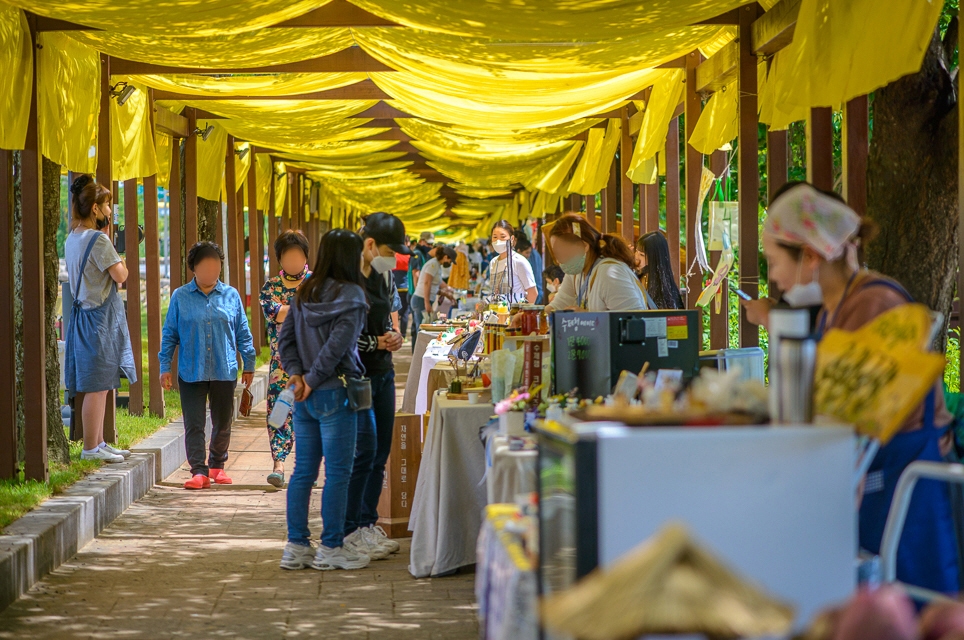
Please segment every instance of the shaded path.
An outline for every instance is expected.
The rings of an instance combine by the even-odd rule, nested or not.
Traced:
[[[85,638],[151,639],[220,637],[244,639],[297,638],[477,639],[472,573],[441,579],[415,581],[407,572],[409,540],[402,541],[402,552],[358,572],[281,571],[278,566],[285,535],[285,493],[266,486],[264,478],[271,471],[263,408],[235,425],[228,470],[237,485],[194,493],[178,488],[188,471],[178,471],[134,505],[82,551],[0,615],[0,638],[64,639]],[[312,532],[320,531],[320,489],[313,493]],[[294,461],[290,458],[286,471],[290,473]]]

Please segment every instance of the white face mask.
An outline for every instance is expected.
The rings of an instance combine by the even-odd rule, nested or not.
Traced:
[[[379,274],[383,274],[394,269],[396,264],[396,259],[393,257],[378,256],[373,259],[370,266]]]
[[[548,283],[546,286],[547,290],[551,293],[555,293],[557,289],[556,285],[552,283]]]
[[[797,283],[782,295],[790,306],[796,308],[816,306],[823,304],[822,290],[818,281],[815,277],[810,283],[804,284]],[[799,272],[802,264],[798,269],[797,280],[799,281],[800,276]]]
[[[497,241],[492,242],[494,251],[498,254],[504,254],[507,250],[507,242],[501,240]]]

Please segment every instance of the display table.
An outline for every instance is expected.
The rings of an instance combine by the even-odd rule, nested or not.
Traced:
[[[421,415],[425,413],[424,402],[425,395],[423,395],[422,411],[416,411],[416,401],[419,396],[419,385],[422,378],[422,367],[425,354],[430,342],[438,336],[438,332],[419,331],[414,348],[411,363],[406,382],[402,405],[399,409],[399,413],[411,413]],[[445,358],[435,358],[434,362]]]
[[[495,435],[489,444],[490,452],[490,465],[487,470],[486,478],[488,503],[515,503],[517,494],[536,492],[537,486],[538,450],[510,450],[508,437]]]
[[[480,625],[480,637],[484,640],[534,640],[538,639],[537,577],[517,537],[505,531],[505,525],[518,515],[519,509],[515,504],[492,504],[487,507],[478,540],[477,552],[478,562],[475,587]]]
[[[437,361],[428,372],[424,392],[426,398],[432,398],[435,392],[439,390],[445,391],[449,388],[451,383],[456,378],[456,371],[448,361]]]
[[[493,404],[470,404],[466,401],[448,400],[442,392],[435,394],[423,451],[409,526],[412,536],[409,570],[414,577],[436,576],[475,563],[476,543],[486,502],[486,491],[482,481],[485,471],[485,452],[478,432],[493,413]]]

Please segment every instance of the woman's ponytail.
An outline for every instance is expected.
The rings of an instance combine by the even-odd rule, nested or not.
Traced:
[[[74,218],[78,220],[90,220],[94,215],[93,210],[94,204],[103,204],[111,200],[112,195],[110,190],[96,182],[93,177],[87,174],[82,174],[73,181],[70,190],[72,195],[73,213]]]

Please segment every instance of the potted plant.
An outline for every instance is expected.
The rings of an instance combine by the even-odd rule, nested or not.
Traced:
[[[501,435],[522,437],[525,433],[525,415],[531,396],[527,391],[514,390],[509,397],[497,403],[494,410],[499,417],[499,431]]]

